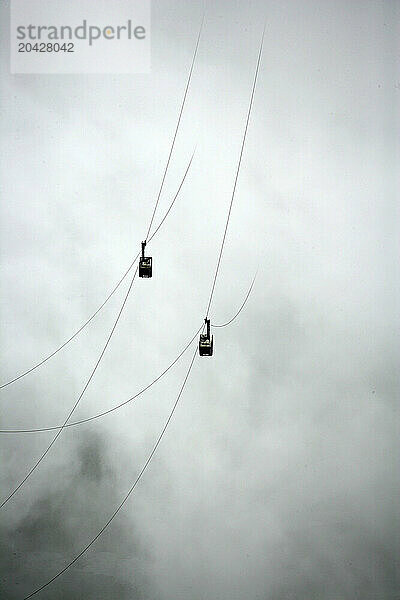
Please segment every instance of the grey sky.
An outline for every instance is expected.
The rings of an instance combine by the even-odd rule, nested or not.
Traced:
[[[127,399],[162,371],[196,331],[203,319],[229,203],[264,16],[267,24],[263,61],[229,231],[211,313],[212,322],[226,321],[238,309],[258,263],[261,272],[247,307],[231,327],[214,331],[215,357],[197,360],[175,417],[151,465],[130,501],[98,543],[72,569],[40,595],[47,599],[94,598],[302,600],[397,600],[399,596],[398,477],[398,242],[398,119],[399,83],[396,41],[397,3],[372,1],[216,2],[207,7],[205,25],[188,100],[156,223],[174,194],[196,143],[196,158],[175,208],[149,249],[154,261],[154,278],[137,281],[113,341],[75,416],[86,417]],[[2,2],[1,235],[1,380],[6,380],[58,346],[96,309],[140,248],[166,161],[202,13],[202,3],[174,1],[152,3],[152,74],[104,76],[8,75],[8,2]],[[128,489],[146,459],[174,401],[190,358],[189,353],[158,385],[119,412],[63,433],[47,458],[2,514],[2,598],[17,600],[48,579],[94,536]],[[63,421],[85,383],[115,317],[122,297],[122,289],[83,334],[44,366],[1,393],[3,428],[55,425]],[[2,437],[2,497],[19,481],[48,444],[51,434]]]

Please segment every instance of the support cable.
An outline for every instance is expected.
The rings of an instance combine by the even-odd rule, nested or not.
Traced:
[[[217,325],[213,325],[215,324],[211,323],[211,326],[217,328],[222,328],[227,326],[233,322],[239,315],[243,309],[246,304],[249,297],[251,293],[257,277],[258,270],[257,270],[254,276],[250,286],[242,304],[236,313],[230,320],[223,324]],[[0,432],[1,434],[1,429]]]
[[[184,389],[193,365],[197,352],[197,348],[196,348],[177,397],[166,421],[160,433],[154,446],[142,468],[132,485],[123,499],[97,534],[69,563],[48,581],[25,597],[24,600],[28,600],[48,586],[64,573],[92,546],[108,527],[120,511],[136,487],[142,477],[153,457],[168,427],[176,409]]]
[[[5,383],[0,385],[0,389],[4,388],[12,384],[21,379],[44,364],[58,353],[82,332],[104,307],[119,288],[133,267],[140,254],[140,251],[134,258],[129,266],[120,279],[103,302],[91,316],[85,321],[81,327],[77,330],[63,343],[43,359],[25,371]],[[156,234],[166,219],[175,203],[191,166],[195,152],[194,150],[177,191],[160,223],[148,241],[150,242]]]
[[[181,352],[167,368],[150,383],[133,396],[121,403],[107,410],[87,418],[65,424],[64,428],[72,427],[86,423],[102,417],[111,413],[117,410],[138,398],[141,395],[149,389],[163,377],[181,358],[192,344],[200,332],[203,326],[203,324],[197,331]],[[0,430],[0,434],[16,434],[35,433],[39,433],[61,429],[64,426],[50,426],[52,427],[29,429]]]
[[[265,30],[265,25],[263,32],[259,49],[258,56],[249,105],[246,121],[237,168],[234,183],[232,194],[227,217],[225,227],[218,259],[214,277],[210,295],[206,311],[206,318],[208,318],[216,283],[222,256],[227,233],[231,213],[236,190],[237,183],[241,165],[244,147],[249,123],[258,76],[262,53]]]
[[[152,450],[142,468],[128,492],[118,506],[111,515],[105,524],[96,535],[68,564],[45,583],[25,597],[24,600],[28,600],[48,586],[69,569],[97,540],[108,527],[120,511],[134,490],[151,461],[170,423],[184,389],[192,368],[197,352],[196,348],[177,397],[170,413],[162,429]],[[222,247],[210,297],[209,307],[210,306],[213,293],[215,286],[216,278],[223,247],[224,239],[223,240]],[[262,41],[258,61],[255,81],[256,81],[261,54]],[[252,89],[254,93],[255,82]],[[229,213],[228,215],[227,225],[229,220]],[[231,207],[233,200],[232,195]]]
[[[80,395],[68,415],[62,426],[58,431],[52,441],[33,466],[21,481],[6,498],[0,505],[0,509],[6,505],[9,501],[25,483],[36,469],[48,453],[59,437],[79,403],[90,383],[98,367],[112,337],[129,296],[138,268],[137,266],[133,276],[119,313],[100,356],[85,385]],[[147,233],[146,238],[148,237],[164,184],[177,134],[182,115],[186,100],[195,60],[198,51],[199,43],[204,21],[204,12],[196,44],[195,51],[191,65],[183,100],[179,114],[177,126],[175,130],[170,152],[168,158],[166,168],[163,175],[155,206]],[[189,164],[190,167],[193,156],[193,154]]]
[[[169,154],[163,176],[160,188],[154,208],[151,218],[149,226],[147,231],[145,241],[149,236],[150,232],[153,222],[160,198],[162,189],[164,184],[176,139],[182,116],[188,92],[192,76],[194,66],[197,55],[199,45],[204,22],[204,11],[203,13],[202,20],[198,34],[195,48],[189,73],[179,114],[178,119],[173,138]]]
[[[105,416],[119,409],[138,398],[141,395],[149,389],[156,383],[176,364],[189,348],[204,326],[204,322],[194,335],[179,354],[167,367],[163,372],[133,396],[121,403],[107,410],[87,418],[65,424],[64,428],[67,428],[83,424]],[[54,426],[42,428],[20,429],[10,429],[0,430],[0,434],[16,434],[39,433],[61,429],[64,426],[60,425],[58,426]],[[244,299],[240,307],[233,317],[226,323],[219,325],[212,325],[212,327],[225,327],[233,322],[239,315],[245,306],[253,288],[258,273],[256,272]]]
[[[49,452],[59,437],[74,412],[87,389],[105,353],[113,335],[122,314],[130,293],[139,268],[137,266],[120,309],[98,359],[95,364],[86,383],[64,422],[62,426],[58,431],[50,443],[40,457],[31,468],[25,476],[0,505],[0,509],[4,507],[10,500],[26,482]]]

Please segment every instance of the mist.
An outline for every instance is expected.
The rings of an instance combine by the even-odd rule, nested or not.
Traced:
[[[236,194],[210,316],[213,324],[225,323],[239,308],[258,265],[256,284],[243,311],[229,327],[214,330],[214,357],[197,359],[167,433],[132,496],[98,541],[64,574],[36,596],[46,599],[104,598],[168,600],[212,598],[223,600],[399,600],[399,498],[398,233],[399,84],[396,33],[398,3],[390,1],[217,1],[206,6],[204,28],[187,101],[156,219],[157,225],[175,193],[194,149],[194,160],[173,210],[148,249],[153,258],[153,279],[135,281],[127,306],[97,373],[73,416],[84,419],[126,400],[149,383],[172,362],[203,322],[229,205],[264,19],[266,31],[262,62]],[[1,382],[27,369],[67,339],[99,306],[140,249],[164,170],[203,11],[202,2],[152,2],[152,69],[150,75],[10,75],[8,60],[8,2],[2,2],[1,229]],[[189,365],[191,350],[153,387],[133,402],[100,419],[64,431],[39,467],[1,512],[2,599],[23,598],[56,574],[97,534],[137,478],[169,414]],[[2,391],[1,429],[60,426],[79,395],[99,355],[122,302],[128,279],[92,323],[53,359]],[[49,444],[55,432],[1,436],[1,497],[8,496]]]

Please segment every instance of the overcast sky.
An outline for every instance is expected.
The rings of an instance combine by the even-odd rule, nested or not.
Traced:
[[[260,272],[246,308],[231,326],[214,330],[214,358],[197,359],[176,413],[152,463],[127,504],[98,542],[67,572],[38,596],[44,599],[189,600],[399,600],[398,439],[398,208],[395,200],[399,153],[398,3],[391,1],[325,0],[239,1],[218,0],[209,3],[191,86],[156,222],[167,208],[195,147],[195,158],[176,205],[149,249],[154,261],[153,279],[137,280],[111,344],[74,417],[84,418],[124,401],[150,382],[176,357],[202,323],[228,210],[264,17],[267,23],[262,63],[230,225],[210,315],[213,323],[224,323],[238,310],[258,264]],[[139,250],[150,219],[169,149],[203,11],[202,2],[152,1],[152,70],[150,75],[9,75],[8,1],[1,1],[1,167],[1,382],[25,370],[65,341],[101,303]],[[100,420],[64,431],[39,468],[1,512],[2,599],[18,600],[49,579],[83,548],[108,519],[140,471],[172,407],[190,361],[190,350],[167,376],[135,402]],[[128,281],[80,336],[44,366],[2,391],[2,428],[46,427],[62,423],[86,382],[119,309]],[[2,436],[2,498],[21,480],[55,435],[49,434]]]

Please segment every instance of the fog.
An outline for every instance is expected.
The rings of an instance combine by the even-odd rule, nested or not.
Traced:
[[[229,205],[264,19],[266,30],[262,62],[236,194],[210,315],[212,324],[224,323],[238,311],[258,265],[257,280],[245,308],[229,327],[214,330],[214,357],[197,358],[178,407],[153,460],[127,503],[98,541],[65,573],[36,597],[57,598],[181,600],[191,598],[270,600],[398,600],[400,590],[398,564],[399,549],[398,304],[398,229],[399,87],[396,33],[397,5],[389,1],[217,1],[207,5],[199,52],[168,175],[155,222],[159,223],[179,185],[194,148],[195,158],[172,212],[148,248],[154,263],[152,280],[137,279],[109,347],[72,419],[85,418],[126,400],[154,379],[174,360],[201,324],[211,287]],[[8,2],[2,1],[1,226],[1,383],[24,371],[64,342],[99,306],[140,249],[151,215],[170,147],[203,10],[202,2],[152,2],[152,69],[149,75],[9,75]],[[43,462],[1,511],[2,599],[21,599],[55,575],[97,534],[129,489],[149,455],[178,394],[190,361],[190,349],[162,380],[130,404],[101,419],[63,431]],[[62,423],[85,385],[122,303],[128,280],[87,328],[44,366],[2,390],[2,429],[45,427]],[[2,499],[14,489],[53,439],[54,432],[1,436]]]

